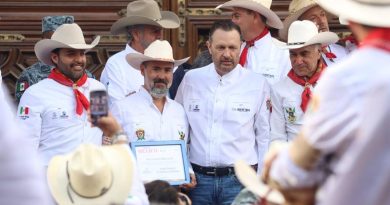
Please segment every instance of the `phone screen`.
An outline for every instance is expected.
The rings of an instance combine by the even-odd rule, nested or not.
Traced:
[[[106,91],[102,90],[97,90],[99,91],[92,91],[90,94],[90,109],[92,121],[92,123],[96,125],[98,118],[102,117],[103,116],[107,116],[108,112],[108,99]]]

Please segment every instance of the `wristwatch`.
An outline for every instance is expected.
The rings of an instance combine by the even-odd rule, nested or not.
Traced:
[[[125,132],[122,131],[118,131],[120,132],[115,133],[112,138],[112,144],[117,144],[119,142],[128,143],[129,141],[129,139]]]

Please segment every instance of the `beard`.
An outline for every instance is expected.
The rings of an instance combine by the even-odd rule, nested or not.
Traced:
[[[159,79],[155,79],[152,84],[151,87],[150,94],[155,98],[162,98],[166,96],[167,96],[169,89],[171,85],[167,80]],[[158,83],[166,85],[163,87],[157,87],[156,84]]]

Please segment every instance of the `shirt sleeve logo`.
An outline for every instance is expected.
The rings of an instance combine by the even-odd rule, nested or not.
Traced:
[[[24,120],[29,118],[29,115],[30,111],[29,107],[25,106],[21,106],[23,107],[20,107],[19,112],[19,117]]]
[[[25,91],[29,86],[28,82],[25,81],[20,83],[17,85],[17,91],[20,92]]]

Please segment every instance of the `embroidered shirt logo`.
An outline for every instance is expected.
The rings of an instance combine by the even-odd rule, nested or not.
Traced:
[[[29,87],[29,86],[28,82],[22,82],[18,84],[17,87],[17,91],[21,91],[19,92],[24,91]]]
[[[178,131],[179,136],[180,140],[184,140],[185,138],[185,133],[182,131]]]
[[[288,122],[293,123],[296,121],[295,110],[295,108],[294,108],[288,107],[290,108],[286,108],[285,110],[288,115]]]
[[[29,118],[29,114],[30,110],[29,107],[25,106],[27,107],[20,107],[19,113],[19,117],[24,120]]]
[[[145,140],[145,131],[142,129],[137,129],[135,133],[137,138],[137,140]]]

